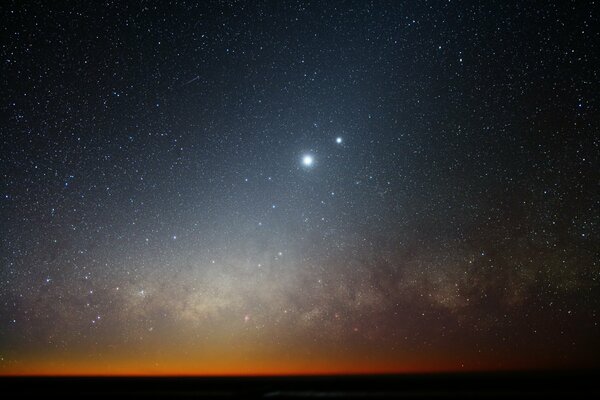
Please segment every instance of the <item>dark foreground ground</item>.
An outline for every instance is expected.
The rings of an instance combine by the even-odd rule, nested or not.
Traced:
[[[194,398],[198,399],[215,398],[259,398],[290,399],[315,398],[336,399],[376,398],[381,399],[394,398],[413,399],[420,398],[520,398],[537,399],[560,398],[600,398],[599,382],[600,374],[596,371],[538,372],[396,375],[374,376],[271,377],[175,378],[137,377],[133,378],[81,377],[0,377],[0,398],[39,398],[43,399],[64,398],[99,399],[130,398]]]

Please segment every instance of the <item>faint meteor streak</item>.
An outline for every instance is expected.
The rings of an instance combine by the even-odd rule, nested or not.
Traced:
[[[192,79],[184,83],[182,86],[185,86],[199,79],[200,77],[201,76],[197,76]]]

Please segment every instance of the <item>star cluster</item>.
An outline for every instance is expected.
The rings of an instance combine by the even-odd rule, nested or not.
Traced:
[[[2,7],[0,172],[0,374],[219,374],[383,372],[597,366],[600,331],[598,145],[598,13],[591,2],[301,2],[31,2],[13,1]]]

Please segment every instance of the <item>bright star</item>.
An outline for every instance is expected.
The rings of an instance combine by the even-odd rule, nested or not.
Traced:
[[[304,155],[302,159],[302,164],[307,167],[309,167],[313,165],[314,161],[314,159],[312,155],[306,154],[308,155]]]
[[[336,139],[336,143],[339,144],[341,144],[343,141],[342,137],[337,137]]]

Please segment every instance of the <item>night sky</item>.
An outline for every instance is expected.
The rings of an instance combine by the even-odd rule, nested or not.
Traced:
[[[563,1],[477,3],[454,1],[328,2],[114,2],[10,1],[1,6],[0,66],[0,374],[261,374],[437,371],[588,367],[600,364],[599,30],[597,4]]]

